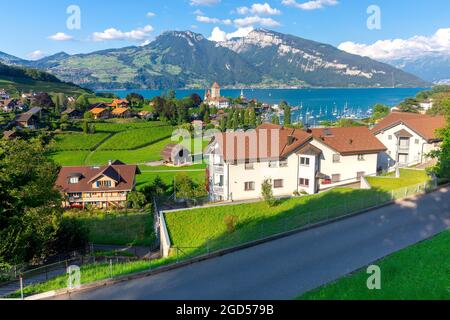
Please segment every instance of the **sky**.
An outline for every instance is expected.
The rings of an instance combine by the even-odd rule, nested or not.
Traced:
[[[9,12],[0,19],[1,38],[0,51],[26,59],[36,59],[63,51],[70,54],[83,53],[112,48],[143,45],[153,40],[166,30],[189,30],[202,34],[213,41],[222,41],[235,36],[244,36],[254,28],[264,28],[330,44],[347,51],[380,59],[414,56],[428,52],[435,52],[450,55],[450,1],[445,0],[252,0],[115,0],[2,0],[2,11]]]

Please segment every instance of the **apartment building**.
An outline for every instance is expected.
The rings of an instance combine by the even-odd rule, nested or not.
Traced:
[[[411,113],[393,112],[378,123],[372,130],[377,139],[387,147],[387,151],[379,154],[379,166],[384,170],[388,170],[397,166],[403,167],[423,163],[429,160],[428,154],[432,151],[438,148],[441,141],[436,134],[437,129],[445,127],[445,118],[442,116],[433,116]]]
[[[216,135],[207,148],[208,173],[208,188],[211,201],[235,201],[261,198],[261,184],[268,179],[272,185],[274,196],[290,196],[296,193],[314,194],[321,190],[358,181],[362,175],[376,174],[378,153],[386,151],[386,147],[372,135],[369,129],[363,127],[314,129],[310,130],[292,129],[270,124],[264,124],[251,132],[229,132]]]

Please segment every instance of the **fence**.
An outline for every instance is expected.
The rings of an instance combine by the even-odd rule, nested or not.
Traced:
[[[355,198],[350,201],[343,201],[340,204],[332,206],[324,206],[319,209],[311,211],[307,210],[304,212],[301,206],[296,213],[285,217],[274,217],[259,221],[252,221],[243,226],[237,226],[234,232],[228,233],[214,239],[205,239],[204,245],[197,247],[186,247],[182,245],[173,247],[170,254],[175,257],[178,262],[196,256],[256,241],[279,234],[287,233],[291,231],[319,223],[332,221],[331,220],[349,215],[396,200],[428,192],[434,190],[437,186],[436,180],[431,181],[386,192],[372,191],[369,198],[365,192],[363,197]]]
[[[14,266],[8,273],[9,281],[0,283],[0,297],[17,297],[25,295],[22,290],[28,286],[38,285],[52,279],[65,275],[69,266],[75,265],[79,267],[87,266],[87,276],[93,278],[101,276],[95,273],[105,273],[111,272],[112,275],[119,273],[120,265],[124,265],[133,261],[137,261],[136,258],[121,256],[96,256],[93,254],[84,256],[83,255],[59,261],[51,264],[47,264],[36,268],[24,270],[18,270]],[[66,276],[62,281],[66,282]],[[104,266],[110,266],[107,268]]]

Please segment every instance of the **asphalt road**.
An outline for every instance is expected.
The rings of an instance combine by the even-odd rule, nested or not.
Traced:
[[[337,222],[254,247],[157,275],[101,288],[59,297],[57,299],[108,299],[153,299],[157,300],[172,299],[191,300],[208,299],[291,299],[300,294],[339,278],[394,252],[430,237],[450,227],[450,189],[447,188],[411,201],[405,201]]]

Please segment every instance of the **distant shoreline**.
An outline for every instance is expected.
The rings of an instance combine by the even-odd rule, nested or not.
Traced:
[[[377,87],[297,87],[282,87],[276,88],[268,87],[270,88],[250,87],[222,87],[221,90],[326,90],[330,89],[343,90],[356,90],[379,89],[414,89],[428,90],[432,88],[432,87]],[[110,92],[133,91],[165,91],[169,90],[182,91],[201,91],[208,90],[205,88],[182,88],[150,89],[134,88],[132,89],[91,89],[95,92]]]

